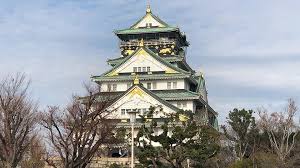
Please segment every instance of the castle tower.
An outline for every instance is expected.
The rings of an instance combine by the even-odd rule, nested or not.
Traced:
[[[116,119],[120,119],[124,124],[129,123],[129,117],[127,113],[129,111],[135,110],[141,114],[145,114],[150,106],[161,106],[163,109],[163,113],[158,112],[154,117],[159,119],[165,115],[164,113],[175,113],[181,110],[191,110],[197,117],[200,123],[208,124],[216,128],[217,118],[217,113],[212,109],[208,103],[207,95],[204,77],[202,74],[196,74],[187,62],[186,50],[189,45],[185,34],[177,27],[171,26],[152,13],[153,12],[148,5],[145,15],[129,28],[115,31],[116,36],[119,38],[120,57],[107,60],[108,64],[112,66],[111,69],[99,76],[92,76],[92,80],[101,86],[101,92],[116,97],[109,109],[114,109],[110,116]]]

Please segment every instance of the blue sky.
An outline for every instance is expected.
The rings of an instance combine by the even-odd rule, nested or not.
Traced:
[[[265,106],[277,110],[281,110],[282,106],[289,97],[299,100],[300,86],[300,24],[299,20],[300,12],[300,1],[262,0],[228,0],[224,1],[212,0],[151,0],[152,11],[163,20],[172,25],[180,27],[186,34],[191,45],[188,50],[187,60],[194,69],[204,71],[207,82],[210,104],[219,112],[221,124],[230,110],[235,107],[242,107],[255,109],[260,106]],[[32,94],[40,103],[41,107],[48,105],[62,105],[69,101],[72,94],[82,92],[82,83],[88,81],[91,75],[99,75],[110,67],[106,63],[107,58],[114,58],[119,56],[118,41],[112,31],[116,29],[127,28],[144,14],[147,0],[34,0],[0,0],[0,77],[17,72],[25,72],[32,80]]]

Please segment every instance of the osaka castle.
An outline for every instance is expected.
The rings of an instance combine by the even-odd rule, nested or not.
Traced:
[[[112,68],[100,75],[91,77],[93,81],[101,86],[101,95],[107,95],[115,97],[108,110],[111,110],[110,118],[119,119],[121,124],[130,126],[130,117],[128,112],[137,111],[137,123],[140,115],[146,114],[150,107],[157,106],[162,107],[163,111],[155,113],[154,118],[158,119],[163,117],[169,113],[176,113],[181,110],[189,110],[193,112],[200,123],[207,124],[217,129],[217,112],[209,105],[208,100],[204,76],[201,72],[197,72],[190,67],[188,63],[188,57],[186,53],[189,43],[185,34],[177,27],[171,26],[152,13],[150,6],[148,6],[145,15],[127,29],[116,30],[115,33],[119,40],[120,56],[117,58],[112,58],[106,61]],[[198,61],[201,61],[200,56]]]

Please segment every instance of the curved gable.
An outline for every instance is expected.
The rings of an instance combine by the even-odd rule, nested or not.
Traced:
[[[147,68],[149,67],[150,67],[150,72],[164,72],[168,74],[185,73],[187,73],[186,72],[172,65],[153,53],[152,51],[146,48],[142,47],[141,47],[135,51],[132,55],[127,57],[123,62],[116,66],[110,71],[106,73],[105,72],[105,76],[116,76],[123,73],[133,73],[135,67],[137,68],[141,68],[140,72],[148,72]],[[146,71],[144,71],[143,67],[144,68],[146,68]],[[140,71],[135,71],[138,72]]]

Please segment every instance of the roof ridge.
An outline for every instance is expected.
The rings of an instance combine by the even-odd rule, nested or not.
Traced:
[[[129,28],[125,29],[115,30],[114,33],[118,35],[119,34],[135,34],[140,33],[144,31],[144,32],[148,31],[147,32],[155,31],[153,32],[174,31],[180,31],[178,27],[174,27],[168,26],[170,27],[157,27],[143,28],[133,29]]]
[[[106,61],[112,61],[122,59],[126,58],[124,57],[119,57],[117,58],[109,59]]]
[[[184,57],[179,55],[169,55],[165,56],[161,56],[161,58],[165,60],[169,60],[176,59],[175,62],[178,58],[179,61],[183,61]],[[125,59],[126,56],[122,56],[120,57],[119,57],[111,59],[107,59],[107,61],[105,62],[116,61],[120,60]]]
[[[151,74],[139,75],[140,80],[154,80],[151,78],[159,79],[157,80],[161,79],[178,78],[182,79],[189,78],[189,76],[188,74],[184,74],[180,73],[178,74]],[[126,75],[122,76],[122,75],[110,77],[111,76],[103,76],[103,73],[101,77],[101,75],[95,76],[90,77],[95,80],[93,81],[117,81],[121,80],[124,81],[133,80],[134,76],[130,74],[131,75]]]

